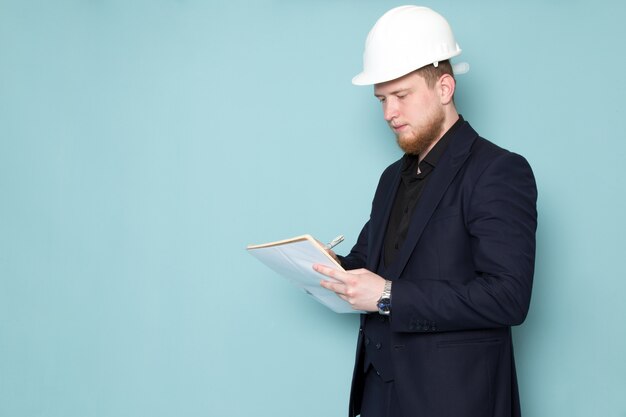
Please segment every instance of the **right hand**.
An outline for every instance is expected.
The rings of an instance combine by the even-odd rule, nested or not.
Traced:
[[[326,251],[337,263],[341,265],[341,263],[334,251],[331,249],[326,249]]]
[[[317,243],[319,243],[322,248],[324,248],[327,253],[339,264],[341,264],[337,256],[333,250],[331,249],[326,249],[326,244],[323,243],[316,239]]]

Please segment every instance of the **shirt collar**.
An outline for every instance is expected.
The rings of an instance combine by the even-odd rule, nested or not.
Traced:
[[[418,155],[405,154],[403,158],[404,159],[402,175],[418,175],[418,167],[420,171],[426,171],[424,164],[431,165],[429,171],[436,166],[442,155],[446,149],[454,132],[465,122],[461,114],[458,119],[438,141],[418,165],[419,157]]]

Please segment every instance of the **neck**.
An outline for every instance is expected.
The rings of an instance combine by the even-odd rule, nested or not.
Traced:
[[[444,121],[442,124],[442,128],[439,136],[425,151],[420,153],[419,156],[418,163],[422,161],[426,156],[452,126],[458,121],[459,117],[458,113],[455,108],[453,104],[444,108]]]

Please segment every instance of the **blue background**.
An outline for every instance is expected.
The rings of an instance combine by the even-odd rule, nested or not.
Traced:
[[[350,80],[360,69],[364,37],[377,18],[400,2],[389,1],[113,1],[0,1],[0,416],[345,416],[358,323],[356,315],[336,315],[298,291],[246,253],[245,245],[309,233],[325,241],[342,232],[347,238],[337,252],[346,253],[366,220],[378,175],[400,155],[369,87],[352,87]],[[527,157],[534,169],[539,187],[538,257],[532,305],[527,321],[514,332],[524,416],[626,416],[626,283],[623,270],[626,236],[623,164],[626,151],[623,98],[626,93],[624,44],[626,3],[617,1],[447,1],[424,2],[448,17],[472,71],[458,78],[456,101],[460,111],[484,137]]]

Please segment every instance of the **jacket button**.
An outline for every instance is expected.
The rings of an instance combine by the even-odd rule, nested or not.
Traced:
[[[365,345],[369,345],[370,341],[370,339],[369,338],[365,338]]]
[[[382,347],[381,343],[378,343],[375,345],[376,349],[381,349],[381,345]]]

